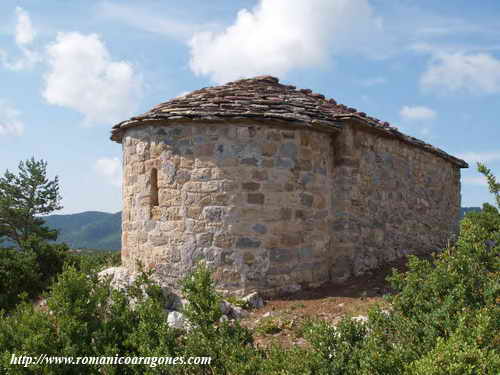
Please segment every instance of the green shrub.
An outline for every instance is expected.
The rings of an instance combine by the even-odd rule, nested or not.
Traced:
[[[33,251],[36,255],[36,260],[40,273],[42,286],[45,287],[49,285],[55,276],[61,272],[69,250],[67,245],[50,243],[36,236],[30,236],[27,240],[22,243],[23,251]]]
[[[460,319],[456,330],[448,338],[438,337],[434,348],[421,358],[413,362],[407,366],[407,373],[418,375],[436,375],[445,373],[450,375],[473,374],[495,375],[499,373],[500,367],[500,356],[497,350],[500,344],[498,326],[499,317],[498,310],[490,308],[459,315]]]
[[[20,300],[20,294],[25,293],[27,297],[32,298],[39,296],[42,292],[52,281],[57,274],[61,272],[62,268],[67,252],[67,246],[59,244],[50,244],[43,240],[35,236],[30,236],[27,240],[22,242],[22,249],[18,249],[0,248],[0,309],[11,310]]]
[[[282,331],[282,327],[280,324],[279,320],[277,318],[269,317],[265,317],[260,320],[255,329],[255,332],[261,334],[274,334],[278,333]]]
[[[324,370],[324,374],[354,374],[359,373],[361,356],[360,356],[362,347],[367,334],[365,325],[349,319],[343,319],[336,327],[323,321],[311,322],[304,329],[304,337],[309,340],[314,351],[319,355],[321,366]]]
[[[16,249],[2,248],[0,250],[0,309],[11,310],[20,300],[19,295],[25,292],[29,298],[35,297],[41,288],[40,284],[41,276],[37,261],[37,255],[32,251],[28,251],[22,252]]]
[[[196,327],[203,329],[210,327],[219,320],[222,316],[220,305],[222,298],[215,290],[214,284],[209,270],[201,261],[194,272],[183,280],[182,285],[182,290],[189,302],[184,309],[184,313],[191,323]]]
[[[12,353],[34,356],[45,353],[49,356],[152,356],[161,356],[176,355],[175,335],[166,322],[161,291],[150,283],[147,275],[139,278],[136,284],[126,291],[111,290],[107,282],[98,282],[95,274],[88,275],[68,266],[51,288],[47,300],[48,311],[35,309],[30,303],[21,303],[10,316],[3,316],[0,321],[0,364],[10,373],[79,373],[83,374],[103,371],[110,374],[117,373],[153,373],[154,369],[146,365],[126,366],[103,365],[99,366],[69,365],[44,365],[25,367],[9,364]],[[130,296],[133,296],[136,302],[132,305]]]
[[[210,374],[214,373],[223,374],[227,373],[242,374],[256,374],[260,356],[256,357],[256,351],[252,344],[253,340],[249,330],[240,326],[238,322],[221,321],[222,313],[220,307],[221,297],[215,290],[213,281],[209,270],[204,264],[200,262],[194,272],[183,280],[182,284],[184,294],[188,302],[183,311],[190,322],[191,328],[184,338],[184,352],[186,356],[209,356],[213,359],[210,367],[185,367],[186,373]]]

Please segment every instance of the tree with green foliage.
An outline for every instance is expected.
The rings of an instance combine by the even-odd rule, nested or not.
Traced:
[[[16,247],[0,247],[0,309],[12,309],[18,302],[21,294],[26,293],[28,297],[33,298],[48,286],[54,276],[61,271],[68,248],[63,244],[51,244],[47,241],[57,239],[57,231],[44,226],[44,220],[38,215],[45,215],[61,208],[58,178],[51,180],[47,178],[47,164],[44,160],[37,161],[33,158],[19,162],[19,172],[15,174],[7,170],[0,180],[0,242],[7,240],[7,244],[12,244]]]
[[[19,162],[19,173],[15,174],[7,170],[2,178],[0,176],[0,241],[8,239],[15,243],[19,248],[23,248],[23,242],[33,235],[46,240],[57,240],[57,230],[51,230],[43,225],[45,221],[37,215],[46,215],[62,208],[60,204],[59,183],[57,176],[50,181],[47,176],[47,163],[42,160],[37,161],[33,158]]]
[[[496,207],[494,205],[487,203],[483,204],[481,211],[477,212],[468,212],[465,217],[471,220],[479,225],[489,233],[498,233],[500,226],[500,183],[497,183],[495,176],[492,174],[491,170],[481,163],[477,163],[478,171],[486,177],[490,191],[493,195],[495,199]],[[490,239],[490,244],[493,244],[494,239]],[[497,245],[500,239],[497,239]]]
[[[478,171],[484,175],[487,179],[490,192],[494,195],[496,202],[498,208],[500,209],[500,183],[497,183],[495,177],[492,173],[490,169],[488,168],[483,164],[478,162],[477,165],[478,167]]]

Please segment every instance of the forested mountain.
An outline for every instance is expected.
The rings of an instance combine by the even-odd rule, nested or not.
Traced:
[[[64,242],[74,249],[82,248],[112,250],[119,250],[121,247],[121,211],[114,214],[94,211],[89,211],[75,214],[61,215],[50,215],[44,218],[48,226],[59,230],[58,242]]]
[[[462,219],[465,215],[466,213],[471,212],[477,212],[481,210],[481,208],[479,207],[462,207],[460,210],[460,218]]]

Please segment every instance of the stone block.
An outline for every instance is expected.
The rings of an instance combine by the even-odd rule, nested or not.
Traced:
[[[278,146],[274,143],[264,143],[263,145],[262,143],[261,149],[262,155],[266,157],[270,157],[274,156],[278,149]]]
[[[233,235],[226,233],[218,233],[214,235],[214,237],[213,242],[214,246],[222,248],[231,248],[233,245],[234,239]]]
[[[306,207],[311,208],[313,204],[314,198],[312,195],[304,193],[301,193],[300,196],[301,204],[305,206]]]
[[[293,214],[293,210],[289,208],[284,207],[280,209],[280,214],[281,220],[286,221],[290,220],[291,219]]]
[[[261,185],[259,183],[251,182],[245,182],[243,183],[242,184],[242,189],[246,191],[255,191],[259,190]]]
[[[288,261],[295,258],[296,256],[296,250],[287,248],[273,248],[269,250],[269,255],[271,263],[272,262],[283,262]]]
[[[222,219],[225,213],[225,209],[224,207],[216,206],[208,206],[203,209],[203,217],[209,222],[218,222],[222,221]]]
[[[269,158],[267,159],[263,159],[262,162],[262,167],[267,168],[273,168],[274,166],[274,159]]]
[[[213,233],[201,233],[196,236],[196,242],[197,246],[204,247],[210,247],[212,244],[213,237]]]
[[[195,150],[194,151],[197,156],[204,157],[209,157],[214,156],[215,145],[211,143],[207,143],[209,144],[200,144],[195,146]]]
[[[312,167],[312,163],[311,160],[303,159],[299,159],[297,163],[297,168],[302,171],[311,171]]]
[[[288,143],[284,143],[280,145],[279,152],[280,156],[284,158],[295,159],[297,158],[297,154],[298,150],[297,145],[294,143],[290,142]]]
[[[249,157],[247,158],[243,158],[240,163],[243,165],[256,166],[258,166],[260,160],[255,157]]]
[[[249,193],[247,196],[247,202],[250,204],[264,204],[265,198],[264,194],[258,193]]]
[[[307,147],[310,145],[311,137],[310,135],[304,132],[301,132],[300,137],[300,142],[301,146]]]
[[[295,167],[295,162],[291,159],[279,157],[279,158],[276,159],[276,167],[279,168],[291,169],[291,168]]]
[[[199,169],[194,169],[191,173],[191,179],[195,181],[206,181],[211,179],[211,175],[212,173],[210,168],[197,168]]]
[[[253,238],[243,237],[239,237],[236,243],[236,247],[241,248],[257,248],[261,245],[261,241],[257,239]]]
[[[255,261],[255,255],[253,253],[249,253],[247,252],[243,254],[243,262],[248,265],[250,265],[254,263]]]
[[[298,246],[303,243],[304,238],[302,233],[282,233],[281,236],[281,242],[283,246],[289,247],[293,247]]]
[[[255,169],[252,173],[252,178],[258,181],[267,181],[268,179],[268,174],[266,170],[259,169]]]
[[[262,224],[257,223],[252,226],[252,230],[260,234],[264,234],[267,233],[267,226],[263,224]]]

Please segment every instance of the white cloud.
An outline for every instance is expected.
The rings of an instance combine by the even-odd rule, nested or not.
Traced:
[[[488,183],[485,177],[483,176],[480,176],[476,177],[462,177],[462,183],[470,185],[477,185],[484,186],[488,186]]]
[[[33,42],[36,35],[36,32],[32,25],[29,14],[23,9],[19,7],[16,7],[16,17],[15,38],[16,44],[23,55],[15,60],[10,59],[5,51],[0,50],[0,61],[4,67],[10,70],[18,71],[32,68],[37,63],[41,61],[40,54],[28,46]]]
[[[32,43],[35,37],[36,33],[32,25],[30,17],[28,13],[23,9],[19,7],[16,7],[16,12],[17,20],[15,37],[17,45],[24,45]]]
[[[19,119],[20,113],[19,111],[9,105],[5,101],[0,100],[0,136],[5,136],[9,135],[18,136],[22,135],[24,131],[24,126],[23,122]]]
[[[84,115],[86,124],[103,123],[112,123],[123,119],[131,115],[136,109],[138,99],[141,93],[141,79],[130,63],[123,61],[113,61],[106,47],[96,34],[85,35],[75,32],[70,33],[59,33],[55,42],[47,46],[48,61],[50,68],[49,72],[45,75],[45,87],[42,94],[48,103],[58,105],[76,110]]]
[[[400,112],[401,117],[408,120],[430,120],[436,118],[436,112],[428,107],[422,106],[403,106]]]
[[[101,158],[97,160],[94,166],[95,171],[100,175],[104,177],[111,183],[116,186],[121,186],[122,176],[121,160],[117,157],[112,158]]]
[[[421,86],[425,89],[433,89],[446,92],[462,92],[491,94],[500,92],[500,60],[486,53],[468,54],[460,52],[456,53],[442,52],[434,55],[428,68],[421,77],[420,82]]]
[[[30,69],[37,63],[41,61],[40,55],[35,51],[23,46],[20,47],[22,54],[23,55],[15,60],[10,60],[6,52],[0,49],[0,61],[5,68],[11,70],[15,71],[19,71],[23,70]]]
[[[497,161],[500,161],[500,151],[496,152],[497,151],[493,151],[491,152],[469,152],[463,153],[458,155],[458,157],[465,160],[469,163],[474,163],[478,162],[485,163]]]
[[[239,11],[235,23],[219,33],[207,32],[196,33],[190,41],[191,53],[190,67],[196,75],[209,75],[211,79],[219,83],[247,76],[262,74],[282,75],[294,68],[321,66],[327,62],[331,54],[337,54],[346,52],[374,56],[381,56],[380,40],[384,38],[381,18],[377,17],[367,0],[260,0],[257,6],[251,10],[244,9]]]

